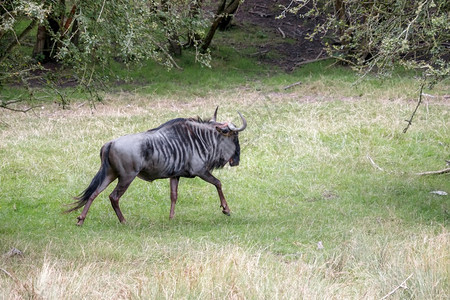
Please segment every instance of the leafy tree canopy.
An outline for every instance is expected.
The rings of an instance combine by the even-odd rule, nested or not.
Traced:
[[[30,73],[42,68],[40,62],[53,60],[70,67],[78,83],[87,87],[93,84],[97,71],[108,66],[111,61],[120,61],[127,64],[151,59],[170,68],[177,66],[172,57],[169,40],[177,39],[177,43],[181,44],[183,40],[190,40],[190,46],[200,49],[199,41],[192,40],[191,36],[204,36],[208,25],[207,19],[198,8],[200,2],[195,0],[159,1],[121,0],[86,0],[80,1],[58,0],[7,0],[0,3],[0,83],[15,80],[27,81],[30,77]],[[33,53],[12,50],[23,44],[30,30],[37,27],[38,32]],[[197,51],[196,60],[207,65],[210,59],[208,51]]]
[[[412,69],[420,70],[428,83],[432,84],[449,76],[450,72],[449,62],[450,58],[450,0],[423,0],[419,1],[401,0],[396,1],[380,0],[363,1],[349,0],[336,0],[332,1],[314,0],[294,0],[285,8],[281,16],[288,12],[298,14],[303,17],[316,17],[321,20],[310,37],[319,35],[323,37],[329,55],[346,62],[365,74],[371,71],[376,71],[383,74],[390,73],[394,67],[399,65]]]

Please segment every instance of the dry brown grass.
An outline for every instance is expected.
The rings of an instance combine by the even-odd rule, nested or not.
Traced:
[[[390,242],[375,244],[363,234],[356,234],[342,249],[340,253],[330,256],[320,252],[307,259],[290,259],[284,256],[275,256],[261,249],[244,249],[235,245],[223,246],[206,243],[195,245],[188,241],[181,243],[170,249],[166,246],[157,246],[148,250],[164,253],[157,261],[147,260],[144,254],[138,259],[126,262],[100,261],[88,257],[84,260],[69,261],[47,253],[39,263],[30,261],[26,258],[3,258],[3,264],[29,264],[27,274],[0,275],[0,291],[3,299],[151,299],[159,298],[168,299],[314,299],[379,299],[393,291],[411,274],[405,285],[390,295],[388,299],[448,299],[449,277],[449,259],[450,233],[444,229],[434,236],[422,231],[400,245]]]

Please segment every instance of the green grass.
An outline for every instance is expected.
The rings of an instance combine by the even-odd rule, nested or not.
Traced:
[[[26,115],[0,110],[0,299],[40,298],[45,299],[113,298],[134,299],[379,299],[395,290],[389,299],[449,299],[449,196],[437,196],[429,192],[439,190],[450,192],[448,176],[416,176],[417,172],[444,168],[450,147],[449,109],[447,80],[428,93],[437,96],[425,98],[407,134],[401,133],[416,104],[419,87],[412,74],[400,71],[385,79],[369,76],[359,84],[357,75],[328,61],[305,65],[288,74],[258,63],[251,54],[275,37],[256,28],[249,28],[244,36],[241,29],[219,34],[214,41],[212,68],[194,64],[194,53],[187,51],[177,61],[184,71],[169,71],[153,63],[126,68],[117,63],[109,70],[121,78],[105,95],[105,100],[94,109],[77,101],[85,96],[72,89],[61,90],[75,98],[70,110],[62,110],[52,102],[60,100],[45,88],[34,92],[47,102]],[[108,199],[114,183],[95,200],[82,227],[75,227],[77,213],[61,214],[67,204],[87,186],[99,167],[99,149],[105,142],[122,135],[153,128],[174,117],[210,116],[219,104],[219,120],[238,120],[237,109],[248,119],[248,127],[240,136],[242,152],[240,166],[214,171],[221,180],[232,212],[231,218],[222,215],[215,187],[197,179],[181,179],[175,220],[168,220],[170,205],[168,179],[149,183],[137,179],[122,198],[121,207],[128,223],[120,225]],[[16,99],[24,90],[6,86],[1,91],[3,100]],[[23,256],[9,256],[7,252],[14,247],[24,252]],[[252,47],[246,48],[230,41],[244,41]],[[285,86],[299,81],[303,83],[285,91]],[[407,288],[395,289],[406,279]]]
[[[258,64],[249,57],[243,56],[230,47],[224,47],[212,53],[212,58],[211,67],[207,67],[195,62],[195,53],[192,51],[184,51],[183,56],[178,59],[178,63],[184,70],[179,70],[175,69],[169,70],[153,62],[147,62],[139,66],[134,65],[127,68],[120,64],[114,63],[108,71],[114,73],[120,78],[126,78],[126,82],[120,85],[117,90],[131,91],[143,95],[153,94],[154,95],[164,95],[182,99],[188,96],[205,96],[209,93],[219,90],[232,89],[246,84],[255,80],[262,75],[270,73],[268,67]]]
[[[105,105],[98,105],[96,111],[84,106],[63,111],[49,104],[28,114],[15,114],[1,110],[0,145],[0,298],[202,298],[279,298],[330,299],[355,298],[380,299],[412,274],[407,283],[408,289],[399,288],[390,298],[448,299],[449,269],[448,196],[439,196],[429,193],[436,190],[450,191],[448,176],[416,176],[417,171],[444,169],[450,146],[449,102],[442,98],[430,99],[420,108],[408,133],[400,133],[415,106],[414,80],[400,77],[381,82],[373,78],[357,87],[352,86],[356,75],[339,67],[323,71],[325,63],[305,67],[290,75],[278,74],[252,82],[240,81],[220,83],[213,94],[194,82],[192,89],[184,98],[174,89],[175,83],[169,83],[161,94],[145,91],[107,94]],[[98,170],[99,164],[98,152],[103,143],[118,136],[155,127],[168,119],[180,116],[210,116],[216,105],[220,105],[218,120],[238,120],[237,108],[246,116],[249,126],[240,136],[242,152],[240,166],[214,172],[222,180],[225,195],[232,211],[232,217],[222,216],[215,187],[197,179],[181,179],[175,219],[168,221],[170,204],[168,180],[147,183],[137,179],[122,198],[121,206],[128,223],[120,225],[107,198],[114,184],[94,201],[83,227],[75,227],[77,213],[65,215],[61,213],[74,196],[84,189]],[[23,250],[23,258],[4,255],[13,247]],[[183,72],[172,76],[184,87],[189,77]],[[296,81],[305,83],[284,92],[283,86]],[[445,93],[445,85],[437,88],[436,94]],[[374,167],[369,157],[384,171]]]

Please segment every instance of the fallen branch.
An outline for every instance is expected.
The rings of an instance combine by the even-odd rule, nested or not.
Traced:
[[[434,171],[429,171],[423,172],[415,173],[413,174],[419,176],[428,175],[438,175],[443,174],[450,173],[450,168],[445,168],[445,169]],[[373,167],[379,170],[384,172],[384,169],[377,165],[373,159],[367,154],[367,159],[369,160]],[[450,161],[446,161],[448,166],[449,164],[450,166]],[[389,172],[388,170],[388,173],[392,173],[394,172]],[[403,172],[402,174],[404,174]]]
[[[333,57],[320,57],[322,58],[318,58],[309,60],[304,60],[306,61],[296,63],[295,66],[296,67],[307,64],[316,62],[326,60],[331,58],[335,58]]]
[[[401,288],[406,289],[407,289],[407,287],[406,283],[413,275],[413,273],[409,275],[400,285],[395,288],[390,292],[380,299],[383,300],[387,298],[393,294],[399,289]]]
[[[270,52],[270,49],[265,49],[267,50],[264,50],[250,54],[248,55],[252,57],[256,56],[261,57]]]
[[[420,175],[418,176],[427,175],[437,175],[441,174],[450,173],[450,168],[445,168],[447,169],[444,169],[436,171],[429,171],[417,173],[414,175]]]
[[[16,109],[8,106],[8,105],[22,101],[23,100],[12,100],[14,101],[2,102],[0,104],[0,108],[1,108],[12,111],[17,112],[21,112],[25,113],[37,107],[38,106],[32,106],[28,108],[24,109]]]
[[[384,171],[381,167],[380,168],[368,154],[367,157],[373,166],[377,169],[381,171]]]
[[[301,80],[300,82],[299,80],[298,82],[296,82],[284,87],[283,89],[286,90],[295,86],[302,84]]]
[[[424,96],[432,98],[436,98],[436,96],[429,94],[423,93]]]

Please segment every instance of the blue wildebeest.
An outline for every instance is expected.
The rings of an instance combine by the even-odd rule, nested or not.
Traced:
[[[223,167],[228,161],[231,166],[238,166],[240,157],[240,146],[238,138],[238,133],[246,128],[247,123],[244,117],[238,112],[244,124],[238,129],[230,122],[220,123],[216,121],[217,107],[213,117],[210,121],[190,118],[179,118],[171,120],[154,129],[145,132],[123,136],[104,144],[100,151],[101,165],[100,169],[89,185],[76,200],[72,208],[65,212],[70,212],[85,206],[79,218],[77,225],[82,225],[93,200],[113,181],[118,178],[118,183],[109,197],[113,208],[120,222],[126,221],[119,207],[119,200],[136,176],[147,181],[165,178],[170,178],[170,191],[171,205],[169,219],[174,217],[179,177],[185,177],[192,178],[197,176],[214,185],[217,189],[220,200],[220,205],[224,214],[230,215],[230,211],[222,191],[221,182],[211,174],[212,170]]]

